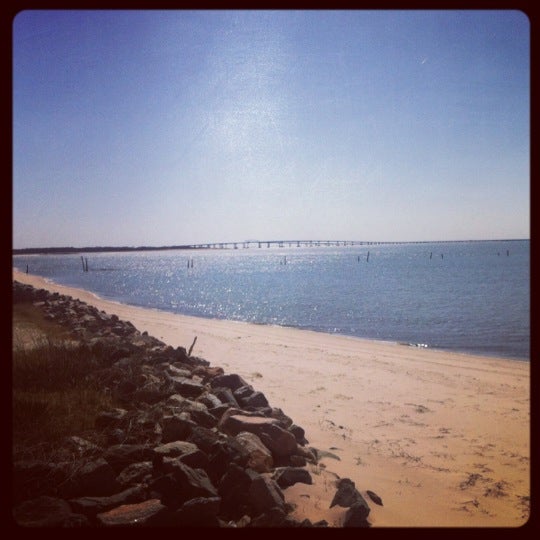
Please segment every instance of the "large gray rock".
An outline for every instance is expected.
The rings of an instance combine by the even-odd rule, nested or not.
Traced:
[[[260,473],[272,471],[273,461],[272,455],[268,448],[263,444],[258,436],[253,433],[247,432],[241,432],[234,437],[244,448],[247,452],[249,457],[247,461],[246,466]]]

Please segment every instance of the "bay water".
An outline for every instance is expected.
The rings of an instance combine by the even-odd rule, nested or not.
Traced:
[[[235,249],[210,249],[93,253],[83,253],[88,260],[88,272],[84,272],[80,254],[36,255],[13,255],[13,266],[19,270],[42,276],[56,283],[85,289],[103,298],[133,305],[200,317],[236,320],[265,325],[279,325],[325,332],[526,361],[530,360],[530,240],[485,241],[305,247],[254,247]]]

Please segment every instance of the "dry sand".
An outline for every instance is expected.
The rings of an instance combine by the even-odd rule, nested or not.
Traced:
[[[42,278],[14,271],[13,279],[72,296],[131,322],[141,331],[145,331],[171,345],[189,347],[197,336],[193,353],[232,373],[238,373],[266,396],[272,406],[279,407],[305,430],[310,445],[334,454],[323,459],[318,467],[310,466],[314,485],[297,484],[285,491],[287,499],[297,505],[296,515],[314,520],[325,519],[333,526],[339,525],[346,509],[328,507],[336,489],[334,484],[336,475],[352,479],[371,507],[369,521],[373,527],[515,527],[525,524],[529,515],[530,477],[530,367],[528,362],[482,357],[294,329],[197,318],[129,306],[101,299],[89,292],[48,283]],[[366,494],[367,489],[381,496],[384,506],[375,505]]]

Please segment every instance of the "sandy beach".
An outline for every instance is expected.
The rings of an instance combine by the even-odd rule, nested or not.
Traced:
[[[298,484],[285,490],[286,498],[297,505],[296,513],[314,520],[325,519],[332,525],[338,525],[345,509],[338,507],[328,508],[336,489],[333,484],[336,475],[351,478],[369,503],[371,511],[368,521],[375,527],[518,527],[527,521],[529,514],[530,480],[530,366],[528,362],[482,357],[294,329],[191,317],[124,305],[99,298],[87,291],[51,284],[42,278],[14,271],[13,280],[72,296],[132,322],[140,332],[146,331],[169,345],[189,347],[197,336],[193,353],[230,373],[238,373],[257,389],[264,393],[272,406],[279,407],[305,430],[310,446],[330,452],[312,472],[314,485]],[[373,503],[365,493],[370,489],[382,498],[383,507]]]

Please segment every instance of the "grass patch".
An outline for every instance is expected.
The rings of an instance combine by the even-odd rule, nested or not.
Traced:
[[[68,334],[63,328],[44,319],[39,309],[31,305],[17,304],[14,308],[13,321],[15,330],[22,327],[27,336],[40,335],[32,341],[25,339],[25,347],[18,347],[14,339],[12,360],[13,448],[15,459],[25,459],[33,448],[52,448],[68,435],[81,435],[85,432],[93,429],[96,416],[100,411],[116,406],[112,398],[93,376],[99,369],[110,364],[106,351],[101,355],[85,346],[68,340]]]

